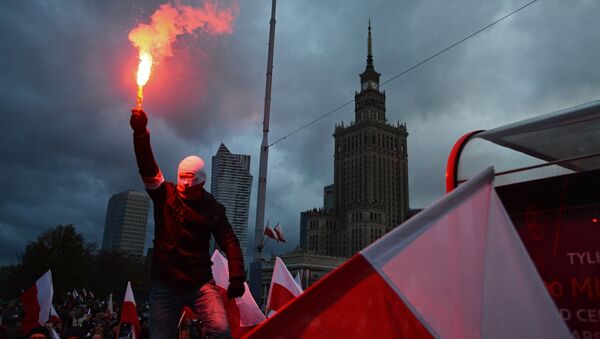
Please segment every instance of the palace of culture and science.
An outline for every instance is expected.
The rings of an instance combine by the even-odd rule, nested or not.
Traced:
[[[334,183],[324,188],[324,207],[301,213],[301,247],[310,253],[339,257],[349,257],[406,220],[409,210],[408,184],[407,131],[405,124],[389,124],[386,118],[386,93],[379,88],[380,74],[375,70],[372,52],[371,27],[369,23],[368,38],[368,48],[366,68],[360,75],[360,91],[355,93],[355,121],[346,126],[342,123],[335,127]]]

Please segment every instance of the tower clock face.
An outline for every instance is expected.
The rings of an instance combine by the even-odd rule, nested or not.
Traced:
[[[362,89],[367,89],[368,85],[368,82],[364,82],[362,85]]]
[[[376,82],[372,82],[372,86],[375,90],[376,89],[378,88],[378,84]]]

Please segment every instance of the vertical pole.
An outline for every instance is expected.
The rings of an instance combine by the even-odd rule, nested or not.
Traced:
[[[271,97],[272,74],[273,62],[275,26],[276,0],[272,0],[272,6],[270,24],[268,51],[268,59],[266,77],[263,129],[263,136],[260,151],[260,159],[258,185],[255,231],[254,261],[250,266],[250,288],[253,295],[260,306],[263,297],[262,288],[262,253],[259,247],[264,231],[264,222],[266,191],[268,154],[268,139]]]

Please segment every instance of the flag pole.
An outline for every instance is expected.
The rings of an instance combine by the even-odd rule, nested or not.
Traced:
[[[265,241],[265,234],[263,231],[263,235],[260,243],[258,246],[259,246],[258,249],[259,252],[262,252],[263,247],[264,249]]]
[[[264,219],[266,192],[268,153],[268,139],[270,110],[274,47],[276,0],[272,0],[272,5],[269,36],[265,94],[263,126],[263,136],[260,151],[260,159],[258,185],[257,203],[255,229],[255,243],[259,243],[264,232]],[[262,300],[262,254],[258,247],[254,250],[254,260],[250,268],[250,288],[251,292],[258,300]]]
[[[262,252],[263,247],[264,249],[265,242],[266,228],[263,232],[262,237],[260,243],[256,246],[259,246],[258,249],[259,252]],[[269,220],[267,223],[267,228],[269,224]]]

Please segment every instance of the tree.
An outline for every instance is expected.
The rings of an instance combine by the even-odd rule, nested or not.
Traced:
[[[141,258],[128,255],[126,253],[112,250],[96,252],[95,244],[85,242],[83,236],[76,232],[74,225],[60,225],[52,229],[45,231],[34,241],[29,242],[17,265],[0,267],[0,299],[11,300],[19,297],[22,291],[33,285],[37,279],[49,269],[52,270],[55,304],[64,301],[67,293],[76,289],[81,292],[82,288],[93,291],[96,298],[106,299],[109,293],[113,293],[115,297],[124,294],[127,281],[131,281],[137,293],[143,296],[148,294],[150,289],[150,265]]]
[[[130,256],[123,252],[112,250],[102,250],[94,258],[94,262],[91,267],[89,279],[89,288],[93,289],[94,294],[102,298],[106,298],[110,292],[119,297],[124,294],[127,283],[130,280],[135,289],[136,295],[139,293],[147,293],[150,288],[150,269],[148,264],[138,258]]]
[[[75,227],[71,225],[60,225],[44,232],[34,241],[29,243],[20,259],[18,272],[21,289],[25,289],[32,285],[48,269],[52,270],[55,302],[60,302],[66,296],[66,292],[73,289],[85,287],[94,252],[95,245],[91,243],[86,243],[82,235],[76,232]]]

